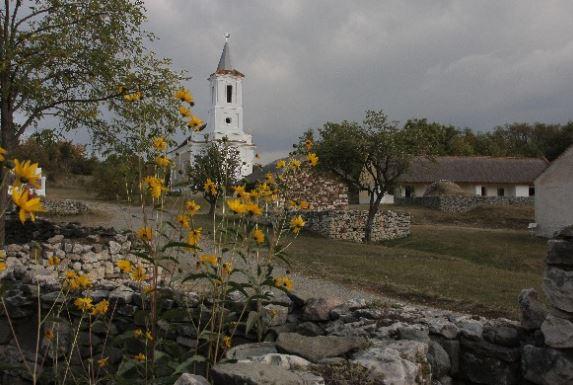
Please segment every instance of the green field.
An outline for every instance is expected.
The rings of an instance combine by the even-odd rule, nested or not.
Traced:
[[[369,245],[329,240],[308,234],[298,239],[290,250],[290,256],[294,269],[320,277],[358,286],[379,293],[414,302],[492,316],[517,317],[516,299],[521,289],[532,286],[540,291],[546,246],[545,241],[534,237],[525,231],[505,229],[489,229],[440,225],[413,225],[411,238]]]

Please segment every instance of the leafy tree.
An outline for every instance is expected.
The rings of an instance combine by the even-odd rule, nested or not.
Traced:
[[[370,242],[372,230],[374,218],[378,212],[383,195],[394,191],[398,179],[408,168],[413,157],[432,153],[434,144],[422,141],[424,134],[421,130],[413,128],[405,129],[399,128],[397,122],[390,121],[383,111],[367,111],[364,121],[361,125],[355,122],[327,123],[318,131],[319,137],[316,142],[316,151],[320,159],[319,166],[333,172],[341,177],[353,188],[368,191],[370,197],[367,221],[364,230],[364,242]]]
[[[56,118],[62,128],[69,130],[84,126],[91,130],[96,143],[112,145],[125,143],[126,132],[140,126],[133,118],[143,119],[152,116],[156,130],[165,122],[165,116],[172,116],[165,111],[175,111],[164,103],[165,95],[171,94],[181,77],[170,70],[168,60],[158,58],[145,48],[145,42],[154,38],[140,27],[146,18],[143,3],[137,0],[6,0],[0,14],[0,145],[10,151],[16,146],[22,134],[48,116]],[[124,96],[134,94],[143,96],[142,103],[138,103],[139,113],[125,107]],[[0,205],[6,205],[6,187],[0,196]],[[0,228],[0,244],[3,237],[3,224]],[[115,117],[111,119],[105,111],[111,112]]]
[[[191,189],[196,192],[202,191],[205,199],[209,202],[210,206],[209,214],[213,215],[215,211],[217,202],[227,187],[237,182],[240,166],[239,151],[225,140],[215,140],[208,143],[195,158],[188,171]],[[214,189],[204,188],[209,179],[213,183]]]

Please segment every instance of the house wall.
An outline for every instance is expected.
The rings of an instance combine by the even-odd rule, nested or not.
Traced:
[[[359,204],[369,204],[370,199],[369,196],[368,191],[363,190],[359,192]],[[390,194],[385,194],[383,198],[382,199],[381,204],[393,204],[394,202],[394,195]]]
[[[539,236],[549,237],[562,228],[573,224],[573,151],[569,150],[565,155],[556,160],[554,164],[543,174],[536,181],[535,186],[536,190],[535,209],[535,217],[537,225],[537,232]]]

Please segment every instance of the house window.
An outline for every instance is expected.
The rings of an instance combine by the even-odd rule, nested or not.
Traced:
[[[535,196],[535,187],[531,186],[530,188],[529,186],[529,196]]]
[[[231,122],[231,118],[229,117],[228,116],[225,120],[227,124],[230,124]]]
[[[215,102],[215,90],[214,85],[211,89],[212,100],[212,104],[216,103]]]
[[[406,198],[410,198],[413,197],[414,193],[414,188],[411,186],[405,186],[405,196]]]
[[[232,101],[232,85],[227,85],[226,89],[227,91],[227,103],[231,103]]]
[[[487,196],[487,190],[485,186],[482,186],[481,189],[481,196]]]
[[[505,195],[505,191],[504,188],[498,188],[497,191],[497,195],[501,197],[503,197]]]

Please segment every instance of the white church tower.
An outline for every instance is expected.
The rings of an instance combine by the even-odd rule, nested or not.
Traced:
[[[194,133],[175,150],[176,175],[172,175],[176,183],[186,170],[189,164],[194,161],[194,156],[199,154],[204,146],[211,141],[226,138],[228,144],[234,147],[239,151],[240,163],[239,178],[252,174],[255,157],[255,146],[252,140],[252,135],[245,133],[243,123],[243,95],[242,90],[244,75],[232,67],[229,42],[230,34],[225,34],[226,40],[216,71],[208,77],[210,89],[210,107],[208,113],[207,126],[202,132]]]

